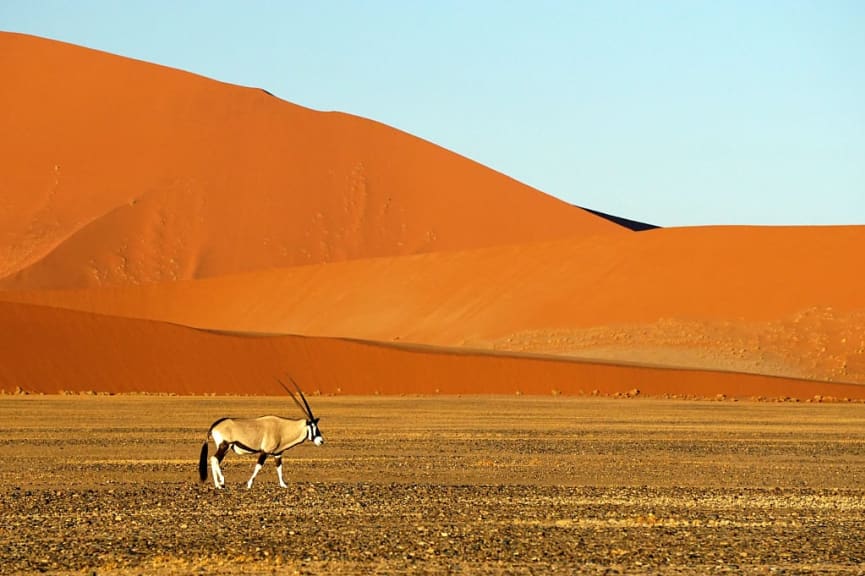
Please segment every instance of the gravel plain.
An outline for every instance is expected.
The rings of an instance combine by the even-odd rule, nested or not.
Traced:
[[[0,482],[0,574],[550,574],[865,574],[865,405],[538,397],[310,397],[328,443],[319,448],[305,444],[285,454],[288,489],[279,489],[272,463],[268,461],[251,490],[244,488],[255,458],[229,455],[225,461],[226,491],[197,480],[197,455],[209,425],[221,415],[295,414],[286,398],[100,396],[0,397]]]

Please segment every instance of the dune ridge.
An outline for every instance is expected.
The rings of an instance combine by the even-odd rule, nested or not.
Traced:
[[[0,107],[16,113],[0,115],[0,149],[7,163],[0,178],[0,389],[272,394],[272,376],[289,370],[321,393],[417,393],[650,394],[862,398],[865,382],[865,289],[856,263],[865,239],[865,226],[789,227],[701,227],[661,229],[568,204],[424,140],[370,120],[338,112],[319,112],[274,98],[262,90],[230,85],[186,72],[31,36],[0,32]]]

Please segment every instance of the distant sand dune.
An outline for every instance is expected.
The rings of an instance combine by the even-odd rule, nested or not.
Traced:
[[[663,229],[614,241],[597,238],[280,269],[195,281],[111,289],[7,294],[4,298],[115,315],[146,318],[208,329],[267,334],[297,334],[560,355],[684,367],[729,370],[814,379],[865,383],[865,299],[855,268],[838,264],[840,259],[865,244],[865,227],[815,228],[744,228]],[[782,242],[790,249],[777,252],[776,245]]]
[[[861,396],[865,386],[865,288],[860,267],[865,227],[697,227],[633,231],[615,222],[634,223],[574,207],[431,143],[376,122],[346,114],[317,112],[275,98],[261,90],[230,85],[180,71],[25,35],[0,33],[0,109],[15,112],[0,115],[0,319],[0,389],[258,393],[271,393],[273,375],[289,369],[323,393],[627,393],[745,396]]]
[[[273,377],[290,373],[309,394],[540,394],[544,395],[641,394],[714,398],[718,395],[748,398],[757,397],[810,399],[817,395],[839,399],[865,399],[865,386],[839,384],[700,370],[672,370],[637,366],[582,362],[395,346],[327,338],[231,336],[150,321],[118,318],[73,311],[0,302],[0,350],[15,362],[0,362],[0,390],[10,394],[19,389],[33,393],[78,392],[216,394],[283,394]]]
[[[17,34],[0,33],[0,77],[5,78],[0,107],[16,112],[0,116],[1,149],[5,168],[0,174],[0,231],[0,289],[66,288],[152,282],[219,275],[265,268],[553,239],[577,234],[626,233],[625,229],[432,144],[379,123],[345,114],[316,112],[272,97],[260,90],[224,84],[192,74],[82,48]]]

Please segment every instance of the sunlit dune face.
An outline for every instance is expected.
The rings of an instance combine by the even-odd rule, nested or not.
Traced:
[[[279,267],[421,253],[599,234],[623,234],[626,230],[602,218],[566,204],[481,165],[415,137],[376,122],[344,114],[316,112],[269,96],[260,90],[230,85],[183,72],[56,42],[8,33],[0,34],[0,76],[14,79],[0,95],[1,107],[17,112],[0,117],[0,152],[7,161],[0,182],[5,196],[0,218],[0,288],[66,288],[163,282]]]

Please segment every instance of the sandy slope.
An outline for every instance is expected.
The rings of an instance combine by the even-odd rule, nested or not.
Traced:
[[[30,36],[0,33],[0,108],[16,112],[0,115],[0,150],[5,163],[0,178],[0,288],[59,288],[166,281],[283,266],[560,238],[573,234],[626,233],[622,228],[432,144],[376,122],[344,114],[313,111],[282,101],[260,90],[224,84],[192,74]]]
[[[502,394],[626,394],[635,390],[652,395],[668,394],[710,397],[720,394],[743,397],[767,396],[809,399],[816,395],[865,399],[865,387],[852,384],[837,384],[711,371],[658,369],[646,367],[469,353],[376,344],[324,338],[231,336],[143,320],[133,320],[22,304],[0,303],[0,350],[10,361],[0,363],[0,389],[53,393],[60,391],[281,394],[273,376],[290,373],[310,394],[396,394],[400,393],[451,394],[497,393]]]
[[[721,228],[664,229],[616,238],[598,238],[281,269],[182,283],[100,290],[6,294],[5,298],[122,316],[141,317],[210,329],[247,332],[331,336],[549,354],[684,367],[706,368],[865,383],[865,296],[859,271],[846,260],[865,243],[865,227],[789,228]]]

